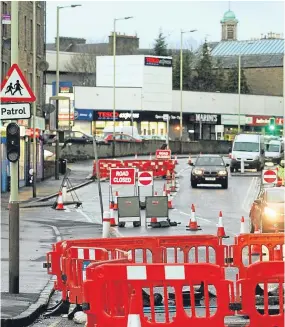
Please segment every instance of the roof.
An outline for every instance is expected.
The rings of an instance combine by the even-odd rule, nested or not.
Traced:
[[[229,10],[226,12],[225,13],[222,20],[221,19],[221,23],[223,23],[229,21],[234,21],[238,22],[235,15],[233,11]]]
[[[260,39],[262,40],[242,41],[222,41],[212,50],[211,55],[214,56],[224,56],[245,55],[259,55],[264,54],[262,55],[273,54],[284,54],[284,39]]]
[[[241,56],[241,65],[243,68],[247,68],[276,67],[283,67],[283,54],[274,54],[272,55],[249,55]],[[217,57],[213,57],[213,63],[214,67],[217,66],[217,63],[219,59],[221,63],[223,68],[228,69],[238,66],[238,56],[227,56],[229,57],[215,56]]]

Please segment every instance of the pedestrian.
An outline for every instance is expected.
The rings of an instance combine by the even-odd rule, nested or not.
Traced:
[[[14,95],[18,90],[20,94],[22,96],[21,88],[22,90],[23,88],[20,84],[19,80],[17,80],[14,86],[15,89],[12,95]]]
[[[13,95],[12,90],[14,89],[12,83],[11,83],[7,86],[5,94],[9,93],[10,91],[11,95]]]

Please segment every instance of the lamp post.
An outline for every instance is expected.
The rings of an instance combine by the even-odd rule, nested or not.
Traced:
[[[182,148],[182,144],[183,126],[183,86],[183,34],[186,33],[192,33],[197,31],[195,28],[194,30],[184,31],[181,30],[180,55],[180,138],[181,146]]]
[[[54,95],[58,96],[59,94],[59,42],[59,26],[60,18],[59,14],[61,10],[59,9],[80,7],[82,5],[78,4],[73,4],[75,5],[61,6],[57,6],[57,14],[56,35],[56,94]],[[59,105],[59,101],[57,100],[56,100],[56,114],[55,119],[56,135],[56,139],[55,160],[55,179],[59,181],[59,162],[58,164],[59,156],[59,145],[58,124]]]
[[[115,121],[116,101],[116,22],[122,20],[126,20],[131,19],[134,17],[132,16],[126,16],[128,17],[119,18],[115,18],[113,22],[113,145],[112,149],[113,157],[115,157]]]

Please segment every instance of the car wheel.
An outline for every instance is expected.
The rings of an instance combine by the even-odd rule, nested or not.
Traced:
[[[191,180],[191,187],[193,188],[197,188],[197,183]]]
[[[228,179],[222,183],[222,188],[224,189],[228,189]]]
[[[230,172],[233,173],[234,173],[235,170],[234,167],[230,167]]]

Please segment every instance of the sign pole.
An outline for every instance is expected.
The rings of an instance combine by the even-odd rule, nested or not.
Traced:
[[[36,120],[36,103],[34,100],[33,105],[33,156],[33,198],[37,197],[36,196],[36,192],[37,172],[37,147],[36,128],[35,124]],[[33,45],[33,91],[36,96],[36,88],[37,84],[36,73],[36,60],[37,56],[36,51],[36,33],[37,29],[36,28],[37,24],[36,17],[36,7],[37,5],[35,1],[33,3],[33,41],[32,39]]]
[[[10,184],[10,198],[9,221],[9,293],[15,294],[19,294],[19,213],[18,190],[18,182],[19,178],[18,171],[18,161],[14,163],[10,162],[10,175],[11,179]],[[11,64],[18,64],[18,43],[19,39],[18,30],[18,1],[11,1]]]

